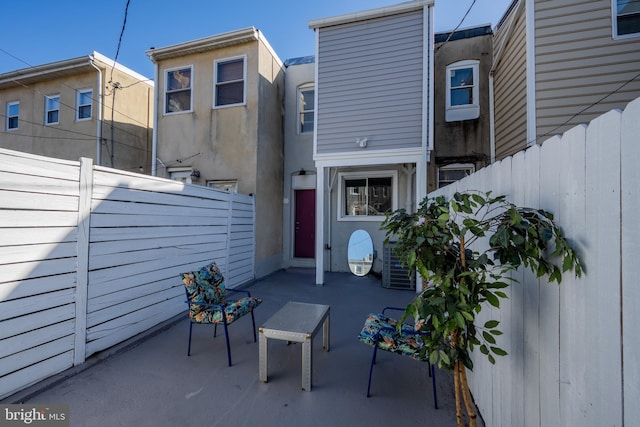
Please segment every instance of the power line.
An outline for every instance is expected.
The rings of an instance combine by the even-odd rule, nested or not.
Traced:
[[[626,86],[632,82],[640,77],[640,72],[633,77],[625,82],[617,88],[611,92],[602,97],[588,106],[582,109],[573,115],[562,123],[551,130],[542,135],[538,136],[534,139],[530,141],[528,141],[527,146],[537,142],[540,139],[548,136],[552,134],[559,129],[563,127],[576,118],[580,116],[593,107],[603,102],[604,100],[613,95],[621,90]]]
[[[476,0],[473,0],[471,4],[462,18],[458,24],[451,32],[445,41],[436,48],[434,52],[435,53],[447,43],[448,43],[453,35],[458,29],[462,24],[472,9],[474,5],[476,2]]]
[[[0,47],[0,51],[13,58],[25,64],[30,68],[37,68],[22,59]],[[118,110],[113,110],[123,116],[141,125],[146,126],[146,124]],[[153,79],[147,79],[143,80],[140,80],[135,83],[121,87],[124,89],[135,85],[136,84],[143,82],[153,81]],[[20,85],[26,88],[30,88],[29,86],[15,79],[10,79],[15,83]],[[65,86],[75,91],[78,89],[71,86],[65,82],[61,82],[61,85]],[[101,101],[93,96],[93,93],[91,99],[96,103],[100,103]],[[17,70],[13,72],[21,75],[23,70]],[[42,94],[43,96],[47,96],[39,92],[34,89],[32,89],[34,92]],[[105,93],[104,96],[110,96],[110,93]],[[114,67],[117,62],[114,61]]]
[[[131,0],[127,0],[125,8],[123,23],[120,34],[118,42],[115,56],[111,71],[110,80],[111,82],[113,78],[113,71],[118,58],[119,53],[121,45],[122,39],[126,26],[129,5]]]

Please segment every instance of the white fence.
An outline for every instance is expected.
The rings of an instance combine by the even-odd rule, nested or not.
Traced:
[[[185,311],[184,289],[177,275],[216,260],[225,275],[227,287],[233,287],[253,279],[255,258],[254,199],[248,196],[95,166],[87,158],[75,163],[0,149],[0,399],[83,361],[92,354],[121,342]]]
[[[478,351],[470,381],[474,397],[487,426],[593,427],[638,425],[640,412],[640,335],[636,329],[640,322],[640,222],[637,217],[640,209],[640,104],[640,98],[628,105],[624,112],[612,111],[594,120],[587,126],[578,126],[564,134],[493,165],[432,195],[468,190],[493,191],[493,195],[504,194],[517,205],[544,209],[552,212],[581,257],[587,274],[579,280],[568,274],[564,275],[561,285],[551,284],[525,272],[518,274],[520,285],[511,286],[509,299],[502,302],[500,310],[484,308],[480,325],[489,317],[500,320],[503,333],[498,342],[510,355],[498,358],[494,367]]]

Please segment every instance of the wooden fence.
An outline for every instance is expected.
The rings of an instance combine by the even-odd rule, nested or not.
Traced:
[[[0,399],[82,362],[90,355],[119,343],[185,311],[183,287],[178,274],[199,267],[215,259],[225,275],[227,287],[234,287],[253,279],[255,256],[255,206],[253,197],[91,165],[90,159],[73,162],[36,156],[0,149]]]
[[[478,190],[507,195],[509,200],[519,205],[545,209],[552,212],[579,254],[587,273],[578,280],[570,274],[565,274],[561,285],[551,284],[526,272],[516,275],[520,283],[509,287],[509,300],[503,300],[500,310],[485,307],[478,325],[491,318],[500,320],[503,333],[497,344],[510,353],[491,366],[478,351],[470,381],[474,397],[487,426],[586,427],[637,425],[640,418],[640,335],[635,329],[640,323],[640,223],[637,216],[640,211],[640,167],[635,163],[640,157],[640,97],[628,105],[624,112],[612,111],[586,125],[575,127],[560,137],[556,137],[482,170],[433,194],[452,195],[455,191]]]

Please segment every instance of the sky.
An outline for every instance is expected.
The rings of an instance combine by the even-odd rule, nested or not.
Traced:
[[[402,3],[402,0],[321,0],[317,1],[293,0],[234,0],[225,2],[217,0],[130,0],[127,9],[127,0],[15,0],[0,13],[0,26],[4,35],[0,48],[0,73],[88,55],[96,51],[149,78],[153,77],[153,64],[144,53],[151,47],[165,47],[252,26],[260,30],[282,60],[315,54],[315,34],[308,26],[308,21]],[[435,31],[440,32],[486,24],[495,27],[512,0],[435,0],[434,17]],[[461,24],[463,17],[472,4],[471,10]]]

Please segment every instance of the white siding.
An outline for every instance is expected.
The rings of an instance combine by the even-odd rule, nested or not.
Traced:
[[[423,83],[425,45],[423,22],[423,10],[319,29],[317,131],[317,154],[323,154],[353,151],[357,149],[355,142],[357,138],[368,137],[368,151],[380,149],[403,148],[420,148],[422,143]]]
[[[611,111],[593,120],[588,126],[582,125],[516,154],[430,195],[450,195],[455,191],[492,189],[495,195],[503,194],[518,205],[550,210],[577,252],[585,268],[585,274],[580,279],[565,273],[561,285],[551,284],[527,271],[520,271],[513,275],[521,282],[511,286],[508,300],[502,300],[500,311],[485,306],[478,320],[480,324],[490,318],[499,319],[503,334],[497,343],[510,354],[491,365],[479,351],[474,357],[474,370],[470,375],[472,393],[487,426],[557,427],[574,426],[590,427],[636,425],[640,390],[638,386],[639,370],[636,362],[640,346],[640,336],[634,331],[638,322],[637,252],[639,236],[637,222],[638,197],[637,138],[640,120],[640,97],[622,111]]]

